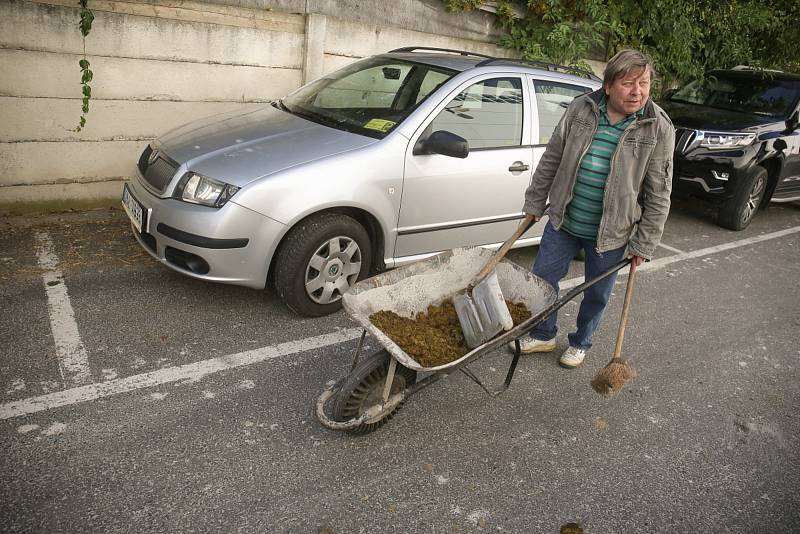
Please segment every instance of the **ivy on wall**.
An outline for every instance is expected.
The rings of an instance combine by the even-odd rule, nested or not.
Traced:
[[[497,24],[507,33],[498,44],[518,51],[522,57],[576,66],[593,51],[597,51],[607,59],[622,48],[636,48],[650,55],[661,78],[661,89],[668,88],[676,82],[693,78],[712,68],[728,68],[742,64],[760,68],[800,72],[800,56],[795,49],[800,39],[800,0],[772,0],[768,3],[761,0],[499,0],[491,2],[484,0],[442,0],[451,11],[469,11],[490,4],[496,13]]]
[[[78,126],[74,130],[79,133],[86,124],[86,116],[89,111],[89,103],[91,96],[91,88],[90,83],[93,78],[93,73],[90,69],[90,63],[86,56],[86,38],[90,32],[94,18],[94,14],[88,7],[88,0],[79,0],[80,8],[79,12],[80,16],[79,27],[82,35],[83,43],[83,57],[79,61],[79,65],[81,73],[82,113],[80,117]]]

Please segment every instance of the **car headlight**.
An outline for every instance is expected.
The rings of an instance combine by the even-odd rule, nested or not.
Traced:
[[[747,146],[751,144],[755,139],[755,134],[751,133],[741,134],[725,133],[705,132],[700,143],[701,147],[709,149],[726,149]]]
[[[175,197],[187,202],[204,205],[212,207],[221,207],[241,188],[192,172],[187,172],[181,179],[178,184],[175,191]]]

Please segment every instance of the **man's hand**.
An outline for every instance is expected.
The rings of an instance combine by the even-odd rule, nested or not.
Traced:
[[[631,263],[633,267],[637,268],[643,263],[646,261],[643,257],[635,255],[630,255]]]

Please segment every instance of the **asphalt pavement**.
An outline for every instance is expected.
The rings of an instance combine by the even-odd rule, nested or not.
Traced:
[[[138,248],[121,211],[94,211],[2,220],[0,228],[0,532],[555,532],[571,521],[588,533],[793,532],[800,530],[800,290],[800,204],[776,205],[759,214],[747,230],[733,233],[715,225],[712,211],[697,202],[675,202],[658,255],[638,273],[623,352],[640,374],[609,400],[595,394],[588,382],[611,357],[626,277],[620,277],[610,306],[584,366],[569,372],[556,364],[578,307],[571,302],[559,314],[559,347],[554,354],[522,357],[510,389],[493,399],[459,372],[415,394],[385,427],[362,438],[325,429],[314,417],[314,402],[327,384],[347,374],[360,330],[343,311],[321,319],[301,319],[287,310],[273,293],[196,281],[163,267]],[[501,384],[511,357],[503,350],[486,356],[472,367],[486,382]],[[510,259],[528,267],[537,250],[533,247],[511,251]],[[582,263],[574,262],[569,278],[580,277]],[[367,337],[367,351],[380,348]]]

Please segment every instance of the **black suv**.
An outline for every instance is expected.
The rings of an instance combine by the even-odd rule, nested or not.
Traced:
[[[719,225],[734,230],[741,230],[748,226],[757,209],[771,202],[788,202],[800,199],[800,76],[780,72],[738,67],[730,70],[710,70],[704,77],[668,92],[660,103],[676,126],[676,138],[673,191],[677,195],[691,195],[719,203]]]

